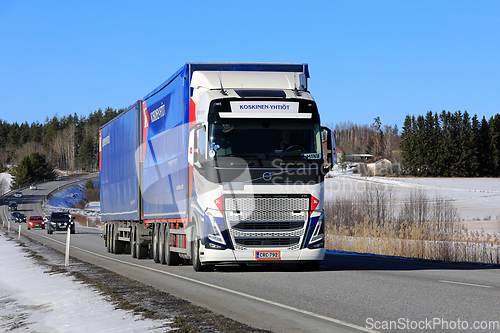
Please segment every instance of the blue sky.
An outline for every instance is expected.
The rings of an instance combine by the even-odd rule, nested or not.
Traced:
[[[122,108],[145,96],[186,62],[281,62],[308,63],[311,76],[309,86],[321,112],[323,123],[330,125],[348,121],[359,124],[370,124],[379,116],[384,126],[397,124],[400,130],[406,114],[417,115],[433,112],[463,110],[489,118],[500,111],[500,1],[494,1],[272,1],[149,1],[0,1],[0,118],[8,122],[44,122],[47,117],[77,114],[83,117],[100,108]]]

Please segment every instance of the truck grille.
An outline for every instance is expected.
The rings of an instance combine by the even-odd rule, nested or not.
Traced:
[[[290,195],[286,196],[282,195],[277,196],[269,195],[256,195],[252,196],[226,196],[224,199],[224,214],[226,221],[230,228],[230,234],[236,250],[243,250],[247,247],[292,247],[297,250],[305,232],[306,222],[308,221],[310,202],[310,196],[306,195]]]
[[[304,221],[298,221],[294,222],[239,222],[232,224],[232,228],[238,230],[293,230],[302,228],[304,225]]]

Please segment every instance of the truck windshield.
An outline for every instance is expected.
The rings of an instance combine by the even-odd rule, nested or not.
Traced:
[[[215,157],[231,156],[244,157],[257,157],[260,159],[267,159],[271,157],[296,157],[312,159],[313,158],[317,159],[321,158],[321,136],[319,124],[313,123],[289,123],[285,122],[261,123],[240,123],[236,123],[211,124],[209,131],[209,143],[210,156]]]

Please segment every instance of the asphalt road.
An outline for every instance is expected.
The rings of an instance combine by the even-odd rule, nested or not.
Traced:
[[[129,255],[108,254],[99,230],[77,227],[76,234],[71,235],[71,256],[93,263],[180,297],[245,324],[275,332],[330,332],[389,331],[384,328],[394,328],[400,331],[448,331],[466,328],[479,331],[500,331],[500,267],[476,264],[458,264],[368,256],[327,254],[319,271],[307,272],[297,271],[294,265],[255,266],[223,266],[212,272],[194,272],[191,266],[168,267],[149,260],[132,259]],[[48,192],[62,186],[63,182],[41,184],[38,190],[24,190],[19,209],[28,216],[39,214],[39,201]],[[61,251],[65,249],[66,234],[62,232],[48,235],[45,230],[28,230],[23,223],[22,233]],[[6,220],[10,215],[5,204],[0,209],[0,217]],[[12,232],[16,232],[18,226],[12,222]]]

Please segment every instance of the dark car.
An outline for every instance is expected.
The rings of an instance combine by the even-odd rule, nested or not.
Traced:
[[[75,223],[73,219],[69,213],[65,212],[52,212],[49,220],[46,227],[48,234],[52,234],[54,230],[55,231],[66,231],[70,227],[70,233],[73,234],[75,233]]]
[[[11,219],[15,221],[16,222],[17,222],[16,219],[17,215],[21,214],[22,213],[18,211],[14,211],[11,215]]]
[[[15,222],[18,223],[26,223],[26,216],[24,214],[20,213],[19,213],[17,214],[16,214],[15,218]]]
[[[16,211],[17,209],[17,203],[14,201],[10,201],[8,205],[9,212],[10,211]]]

